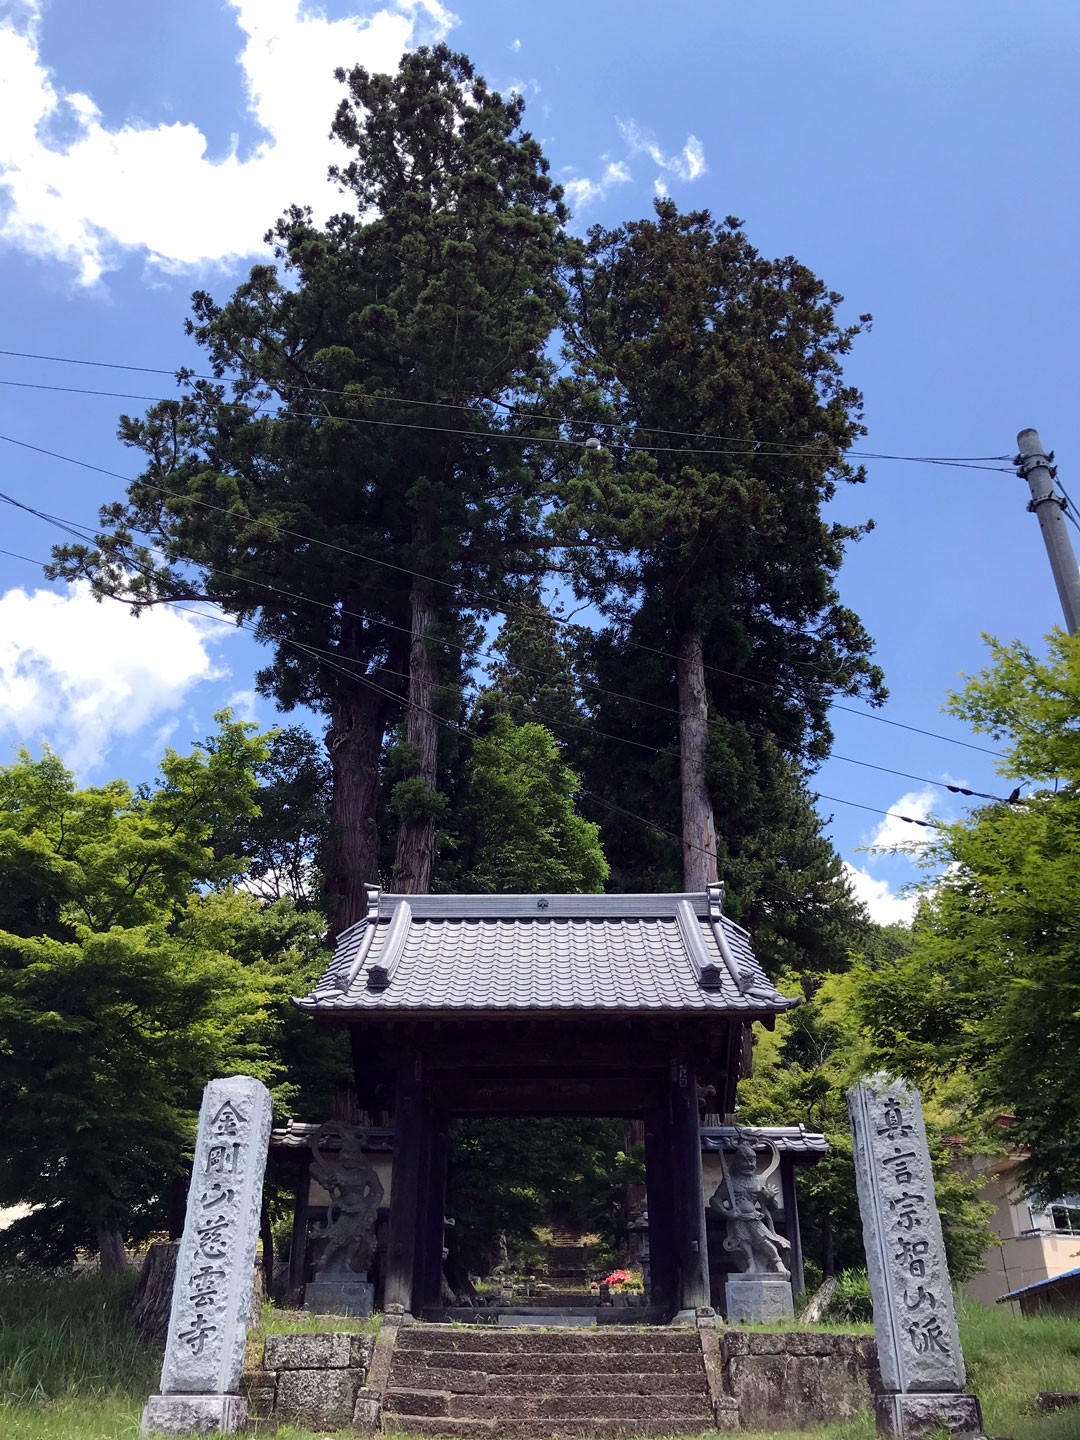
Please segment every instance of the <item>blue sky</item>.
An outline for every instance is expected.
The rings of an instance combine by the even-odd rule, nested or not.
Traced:
[[[857,342],[847,373],[865,391],[869,450],[903,455],[1008,456],[1018,429],[1034,424],[1080,492],[1076,373],[1077,70],[1080,9],[1050,0],[866,4],[861,0],[736,4],[729,0],[544,0],[479,0],[304,4],[297,0],[187,0],[183,7],[126,0],[0,0],[0,349],[170,368],[194,358],[181,328],[193,288],[226,295],[261,253],[261,235],[284,206],[300,199],[326,214],[337,194],[325,181],[337,63],[392,69],[404,48],[444,34],[499,88],[517,87],[582,227],[645,214],[659,188],[685,206],[740,216],[761,251],[795,255],[848,297],[848,314],[873,311],[874,331]],[[837,501],[839,517],[876,520],[876,531],[851,551],[840,591],[874,635],[891,694],[885,716],[982,745],[940,709],[947,690],[983,662],[981,631],[1038,644],[1060,613],[1024,484],[1010,473],[872,460],[867,484]],[[0,555],[0,753],[48,737],[88,780],[147,777],[165,742],[183,746],[208,730],[211,711],[226,700],[269,724],[275,711],[251,694],[256,655],[247,637],[176,612],[134,620],[45,582],[32,566]],[[116,416],[141,402],[0,385],[2,433],[128,475],[133,461],[115,439]],[[1000,792],[991,755],[838,712],[836,754],[925,777]],[[4,491],[65,517],[88,522],[120,486],[106,477],[0,442]],[[877,836],[910,838],[912,826],[824,799],[833,837],[879,917],[903,914],[894,891],[914,873],[906,859],[870,859],[857,848]],[[962,813],[946,790],[833,758],[816,782],[826,795],[914,815]],[[0,380],[154,394],[170,393],[168,379],[0,357]],[[0,546],[36,558],[57,538],[43,522],[3,506]]]

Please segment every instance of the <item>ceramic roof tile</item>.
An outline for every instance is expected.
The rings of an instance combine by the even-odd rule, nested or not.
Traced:
[[[370,916],[341,934],[332,963],[310,996],[296,1003],[308,1010],[357,1013],[483,1011],[777,1012],[799,1002],[780,995],[759,967],[744,931],[720,913],[715,896],[384,896],[372,891]],[[680,931],[677,911],[681,901],[685,923],[697,924],[712,971],[703,976]],[[409,905],[408,924],[386,946],[391,918],[400,905]],[[724,955],[713,927],[722,925],[729,955]],[[371,983],[373,967],[378,967],[378,985]]]

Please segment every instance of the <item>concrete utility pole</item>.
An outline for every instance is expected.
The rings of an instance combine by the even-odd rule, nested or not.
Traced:
[[[1028,506],[1038,517],[1068,630],[1073,635],[1080,629],[1080,573],[1065,522],[1063,500],[1055,491],[1053,480],[1056,472],[1052,467],[1052,457],[1044,453],[1038,431],[1026,428],[1017,435],[1019,453],[1017,461],[1018,473],[1028,481],[1032,497]]]

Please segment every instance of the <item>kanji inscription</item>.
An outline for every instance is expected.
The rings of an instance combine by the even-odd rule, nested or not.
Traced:
[[[858,1191],[883,1386],[891,1392],[946,1392],[963,1390],[965,1373],[919,1094],[904,1081],[878,1074],[859,1083],[848,1092]]]
[[[208,1083],[201,1107],[184,1233],[179,1252],[160,1393],[225,1394],[237,1392],[242,1371],[258,1235],[263,1180],[271,1126],[271,1097],[260,1081],[247,1077],[233,1077]]]

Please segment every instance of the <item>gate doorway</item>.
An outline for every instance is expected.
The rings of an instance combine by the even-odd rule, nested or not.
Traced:
[[[799,1002],[780,995],[757,964],[745,933],[722,914],[722,886],[694,895],[406,896],[370,891],[369,916],[341,935],[332,965],[312,994],[297,1004],[323,1023],[346,1023],[351,1034],[358,1103],[393,1124],[393,1177],[384,1273],[384,1305],[404,1314],[443,1311],[442,1274],[451,1125],[458,1121],[563,1119],[635,1121],[643,1130],[651,1280],[641,1319],[666,1319],[711,1305],[700,1124],[706,1110],[733,1121],[737,1080],[749,1067],[752,1022],[774,1023],[775,1015]]]

